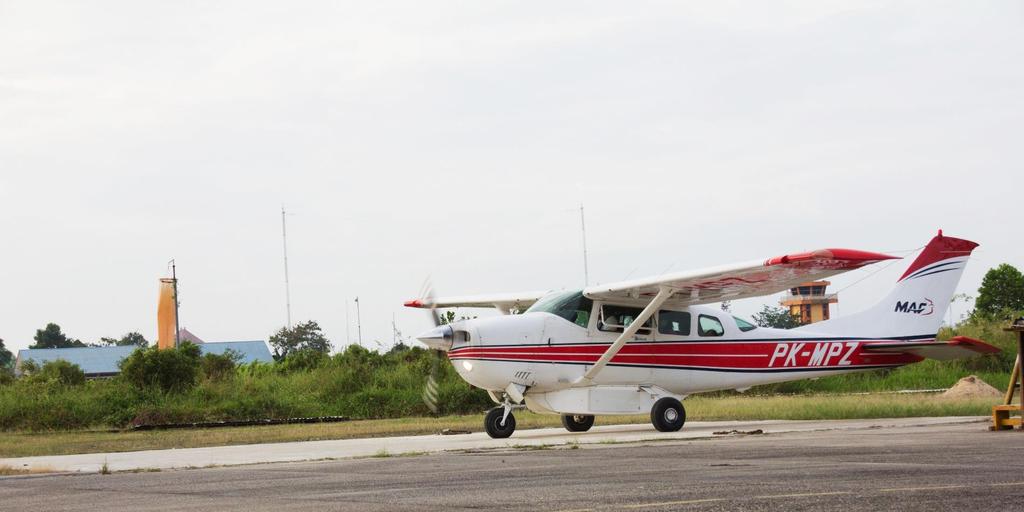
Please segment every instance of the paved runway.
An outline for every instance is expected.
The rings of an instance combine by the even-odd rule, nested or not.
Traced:
[[[716,437],[715,432],[734,429],[747,431],[759,429],[771,434],[819,430],[861,429],[873,426],[900,426],[979,421],[976,417],[949,417],[945,418],[908,418],[877,420],[807,421],[746,421],[689,422],[682,431],[667,433],[657,432],[651,424],[598,426],[585,433],[570,433],[562,428],[548,428],[517,431],[510,439],[491,439],[483,432],[452,436],[429,435],[276,443],[114,453],[99,453],[0,459],[0,465],[24,469],[64,472],[98,472],[104,465],[111,471],[187,468],[279,462],[296,462],[335,458],[367,457],[382,453],[393,455],[416,453],[558,445],[569,443],[590,444],[696,439]]]
[[[989,433],[984,422],[956,423],[922,421],[920,425],[891,426],[894,420],[877,420],[873,426],[741,436],[641,442],[637,444],[589,444],[577,449],[571,447],[491,450],[409,456],[153,472],[0,478],[0,507],[4,510],[168,510],[204,508],[214,510],[454,510],[465,509],[560,510],[836,510],[917,510],[1016,509],[1024,498],[1024,432]]]

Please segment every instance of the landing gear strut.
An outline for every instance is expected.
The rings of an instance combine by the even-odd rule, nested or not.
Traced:
[[[508,438],[514,432],[516,425],[516,421],[511,411],[511,407],[507,405],[489,410],[485,417],[484,426],[486,431],[490,437],[498,439],[501,438]]]

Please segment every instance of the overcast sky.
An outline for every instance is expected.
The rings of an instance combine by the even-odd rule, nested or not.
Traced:
[[[181,324],[208,341],[264,339],[285,323],[280,207],[287,206],[293,319],[317,319],[337,349],[356,337],[354,304],[346,330],[346,302],[361,297],[364,344],[390,344],[392,314],[406,336],[428,327],[425,313],[401,308],[430,275],[441,295],[578,287],[583,280],[578,203],[586,204],[591,281],[606,282],[826,247],[902,252],[923,246],[937,229],[981,243],[959,289],[974,295],[985,270],[1005,261],[1024,269],[1021,126],[1024,122],[1024,6],[1017,2],[793,2],[779,3],[579,2],[65,2],[0,0],[0,335],[10,348],[24,348],[48,321],[86,343],[136,330],[154,339],[158,280],[174,257],[181,281]],[[841,316],[882,298],[908,262],[901,262],[845,290],[871,269],[835,278]],[[735,304],[734,310],[747,315],[777,296]]]

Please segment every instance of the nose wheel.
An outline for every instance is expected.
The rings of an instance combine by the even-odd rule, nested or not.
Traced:
[[[484,426],[487,433],[491,438],[501,439],[510,437],[514,431],[516,426],[516,422],[510,407],[499,407],[489,410],[485,417]]]
[[[564,428],[570,432],[584,432],[589,430],[593,425],[595,420],[593,415],[570,415],[562,415],[561,420]]]

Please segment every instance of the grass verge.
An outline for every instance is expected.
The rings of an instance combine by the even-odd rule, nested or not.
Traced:
[[[458,415],[433,418],[425,417],[382,420],[367,420],[338,423],[283,425],[208,429],[126,432],[77,431],[36,433],[8,433],[0,437],[0,458],[13,457],[196,447],[264,443],[377,437],[403,435],[435,434],[446,428],[477,432],[481,430],[482,415]],[[967,400],[949,400],[929,395],[876,394],[871,395],[745,396],[694,396],[685,401],[689,421],[723,420],[804,420],[944,416],[978,416],[990,414],[993,399]],[[560,427],[560,417],[540,414],[516,412],[517,429]],[[649,423],[648,415],[598,417],[596,425]]]

